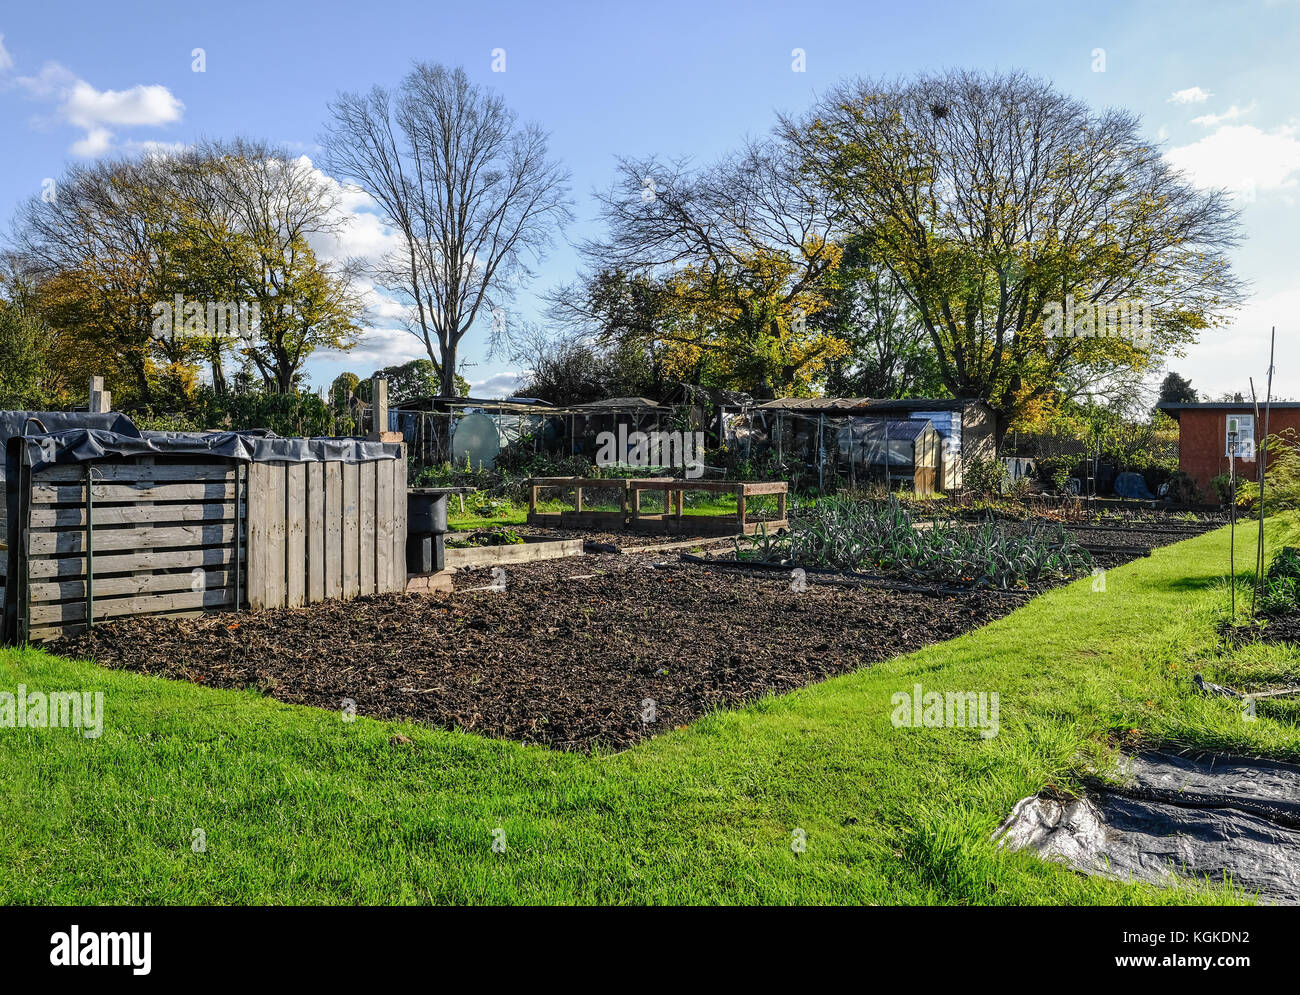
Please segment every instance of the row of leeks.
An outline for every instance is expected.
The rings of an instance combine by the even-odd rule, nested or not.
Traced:
[[[1009,589],[1048,579],[1067,579],[1092,571],[1092,555],[1072,539],[1060,523],[1028,522],[1020,533],[1008,534],[1004,525],[989,518],[975,525],[930,521],[919,527],[906,507],[892,497],[886,505],[832,498],[792,509],[789,530],[772,536],[765,531],[736,540],[736,559],[846,570],[876,569],[898,573],[916,579]]]

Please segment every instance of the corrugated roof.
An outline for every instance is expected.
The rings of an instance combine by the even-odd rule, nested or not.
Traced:
[[[879,399],[863,398],[822,398],[780,398],[754,405],[755,409],[775,410],[852,411],[863,409],[881,411],[894,411],[963,410],[972,405],[988,405],[979,399],[929,398]]]
[[[571,406],[578,409],[589,408],[660,408],[661,406],[649,399],[642,397],[617,397],[596,401],[586,402]]]

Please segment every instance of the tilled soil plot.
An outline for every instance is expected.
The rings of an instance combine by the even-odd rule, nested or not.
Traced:
[[[461,572],[451,598],[394,595],[318,604],[308,608],[188,619],[140,618],[108,623],[51,647],[58,654],[95,659],[103,665],[225,688],[257,687],[281,701],[338,709],[343,698],[353,699],[358,715],[414,721],[571,750],[620,749],[713,710],[792,689],[961,634],[1009,612],[1025,598],[992,592],[944,596],[844,587],[809,576],[807,592],[793,593],[789,577],[669,564],[657,567],[644,556],[587,556],[510,568],[504,593],[486,589],[493,581],[487,570]]]

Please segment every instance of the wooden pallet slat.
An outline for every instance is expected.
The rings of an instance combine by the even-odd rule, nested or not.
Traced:
[[[342,463],[330,462],[325,465],[325,598],[332,600],[341,599],[343,590],[343,528],[344,516],[342,474]]]
[[[95,575],[97,582],[101,575],[119,572],[154,570],[227,564],[233,556],[233,546],[213,546],[204,548],[163,551],[153,550],[135,550],[125,553],[95,556]],[[33,580],[61,577],[73,578],[84,576],[87,561],[83,555],[31,559],[27,566],[27,576]],[[249,559],[246,566],[251,570],[253,561]]]
[[[286,464],[278,461],[266,464],[267,468],[266,489],[267,487],[265,547],[263,553],[266,569],[264,605],[269,608],[284,607],[286,596],[285,550],[286,528]]]
[[[222,481],[233,482],[236,464],[232,463],[216,464],[162,464],[128,463],[116,464],[97,462],[92,464],[92,479],[95,483],[104,482],[180,482],[184,483]],[[66,482],[79,484],[84,481],[85,471],[84,464],[58,465],[44,468],[35,472],[35,479],[38,483],[49,482]]]
[[[233,502],[216,501],[209,503],[110,505],[106,507],[96,503],[94,511],[94,522],[97,530],[102,526],[154,523],[180,523],[198,521],[233,521],[235,517],[235,506]],[[32,509],[30,517],[31,528],[52,528],[83,527],[86,523],[85,507],[54,507],[46,505]]]
[[[234,500],[235,488],[233,481],[227,483],[219,481],[188,484],[177,483],[145,484],[138,486],[127,484],[93,484],[93,497],[96,504],[115,502],[129,503],[133,502]],[[30,499],[35,504],[65,503],[70,504],[85,504],[85,486],[33,483],[31,488]]]
[[[227,569],[205,570],[199,566],[188,572],[138,574],[129,576],[101,577],[97,558],[95,585],[96,602],[102,597],[121,595],[136,595],[148,593],[193,591],[198,590],[218,589],[234,585],[234,572]],[[76,579],[36,583],[30,584],[29,593],[32,602],[84,599],[86,586],[84,576]]]
[[[285,496],[286,518],[286,530],[284,551],[286,579],[285,604],[290,607],[302,607],[306,599],[306,570],[307,542],[306,529],[307,509],[306,482],[306,464],[294,463],[286,466],[286,492]]]
[[[232,606],[234,598],[233,588],[121,598],[95,598],[95,620],[139,614],[147,614],[179,608],[199,608],[208,609]],[[60,603],[33,604],[30,609],[32,626],[83,620],[87,617],[85,600]]]
[[[374,460],[359,465],[359,594],[363,596],[374,594],[376,590],[376,519],[378,483],[377,465]],[[391,496],[386,507],[381,501],[378,514],[387,521],[391,521]],[[391,491],[391,477],[389,487],[384,490]]]
[[[406,565],[406,545],[408,533],[408,497],[406,447],[401,444],[397,460],[392,461],[393,480],[392,557],[389,569],[390,585],[387,590],[391,593],[399,593],[405,591],[407,574]]]
[[[94,529],[94,547],[97,559],[100,551],[151,548],[221,545],[234,542],[235,526],[232,522],[228,524],[216,523],[163,527]],[[29,531],[28,536],[28,551],[30,556],[40,556],[84,552],[87,547],[87,533],[83,530],[71,531]]]
[[[318,462],[307,464],[307,542],[308,546],[307,559],[307,599],[311,604],[325,600],[325,565],[324,560],[325,538],[325,508],[324,465]]]
[[[359,500],[359,483],[360,477],[359,464],[345,462],[342,466],[343,479],[343,599],[351,599],[357,597],[360,592],[359,547],[359,537],[360,533],[358,520]]]
[[[376,526],[372,536],[369,558],[374,565],[376,588],[381,594],[392,591],[393,579],[392,544],[393,514],[393,478],[390,465],[386,463],[376,463],[377,489],[377,505]]]

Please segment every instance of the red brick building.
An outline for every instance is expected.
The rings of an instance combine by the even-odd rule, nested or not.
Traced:
[[[1157,406],[1179,422],[1179,468],[1194,479],[1204,501],[1215,504],[1218,499],[1211,480],[1229,469],[1227,430],[1229,419],[1237,419],[1239,434],[1236,463],[1236,475],[1254,479],[1257,472],[1255,456],[1264,433],[1262,404],[1258,425],[1255,419],[1255,407],[1249,402],[1212,402],[1208,403],[1167,403]],[[1269,433],[1275,435],[1293,428],[1300,435],[1300,402],[1274,402],[1270,406]]]

